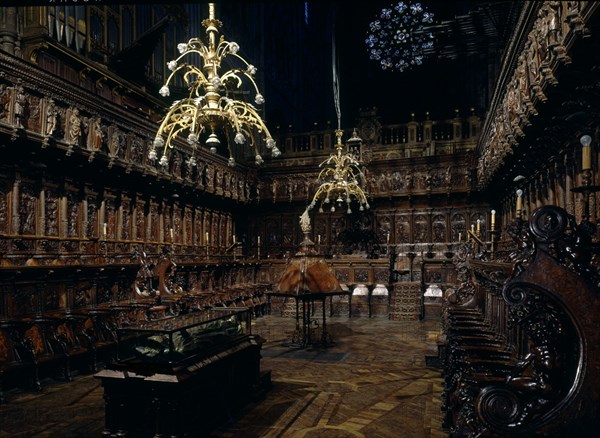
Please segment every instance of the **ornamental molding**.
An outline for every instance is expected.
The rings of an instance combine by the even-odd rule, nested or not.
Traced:
[[[524,135],[524,129],[532,124],[532,117],[538,114],[537,108],[547,100],[546,88],[559,84],[554,74],[559,67],[570,63],[569,50],[577,39],[585,36],[588,32],[586,23],[598,6],[597,2],[581,1],[546,1],[542,2],[528,1],[523,8],[503,61],[496,86],[478,144],[479,158],[477,166],[477,189],[482,190],[488,186],[508,155],[513,153],[520,140]]]

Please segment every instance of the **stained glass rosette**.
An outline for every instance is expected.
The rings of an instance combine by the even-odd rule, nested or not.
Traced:
[[[416,65],[421,65],[424,58],[424,51],[433,46],[433,33],[425,31],[425,25],[433,23],[433,14],[425,10],[420,3],[411,3],[400,2],[393,4],[388,8],[384,8],[370,24],[365,41],[370,58],[378,63],[383,70],[396,71],[402,72]]]

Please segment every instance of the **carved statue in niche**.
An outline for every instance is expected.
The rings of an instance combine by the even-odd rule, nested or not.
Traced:
[[[238,199],[238,188],[235,174],[231,174],[229,178],[229,185],[231,193],[232,198],[234,199]]]
[[[518,60],[516,71],[518,87],[518,98],[525,106],[528,113],[536,116],[537,112],[531,100],[530,92],[529,77],[527,67],[527,60],[524,54],[520,54]],[[525,124],[530,125],[527,113],[523,112],[520,116]]]
[[[272,184],[273,203],[275,203],[277,198],[277,197],[278,180],[273,178]]]
[[[29,96],[27,105],[29,109],[27,116],[27,125],[28,129],[37,132],[43,132],[41,127],[42,119],[41,115],[42,113],[42,98],[35,96]]]
[[[533,27],[532,33],[537,41],[538,58],[540,62],[540,70],[544,75],[549,68],[550,68],[551,54],[548,48],[548,32],[549,34],[548,9],[544,4],[538,11],[538,16]]]
[[[193,226],[192,211],[188,209],[185,213],[185,221],[186,239],[187,240],[183,241],[183,235],[182,238],[182,243],[185,244],[191,244],[192,239],[193,235]]]
[[[4,191],[0,191],[0,232],[4,233],[8,232],[8,204],[6,198],[6,194]]]
[[[19,128],[24,128],[24,126],[28,104],[26,95],[23,86],[20,85],[15,88],[14,116],[14,125]]]
[[[245,195],[247,201],[251,200],[251,188],[250,184],[248,180],[244,181]]]
[[[79,145],[81,136],[82,135],[81,120],[78,108],[72,108],[69,115],[69,126],[68,137],[67,141],[72,144]]]
[[[57,108],[54,99],[50,98],[47,103],[46,114],[45,134],[48,136],[52,136],[57,129],[58,125],[59,112]]]
[[[144,207],[141,203],[137,205],[135,216],[136,218],[136,240],[144,240],[145,236],[145,228],[144,211]]]
[[[388,180],[386,176],[385,172],[379,173],[379,177],[377,182],[378,192],[381,193],[387,193],[389,189],[388,184]]]
[[[150,225],[149,230],[150,234],[147,239],[154,242],[158,241],[158,204],[152,203],[149,210],[149,215]]]
[[[239,178],[238,183],[237,181],[238,187],[238,196],[240,200],[244,201],[247,199],[245,191],[245,185],[246,183],[243,178]]]
[[[137,164],[142,164],[143,154],[143,145],[142,140],[138,137],[133,137],[131,145],[130,161]]]
[[[131,224],[131,211],[129,203],[128,203],[123,206],[123,208],[122,215],[123,213],[122,222],[122,234],[121,238],[124,240],[129,240],[131,236],[130,234]]]
[[[436,216],[433,220],[433,242],[446,242],[446,224],[444,216]]]
[[[46,199],[45,206],[46,204],[45,218],[46,222],[45,233],[48,236],[58,236],[58,201],[56,195],[52,191],[48,190],[46,193]]]
[[[203,227],[205,234],[202,238],[201,240],[204,245],[210,245],[210,234],[206,240],[206,234],[209,233],[210,229],[211,229],[210,212],[205,211],[204,218],[204,227]]]
[[[97,207],[95,203],[95,199],[92,197],[87,197],[87,225],[86,236],[91,237],[97,237],[98,226],[97,223]]]
[[[213,245],[218,245],[220,236],[219,235],[219,224],[218,215],[215,213],[213,213],[212,222],[212,239]]]
[[[400,191],[402,188],[402,177],[399,171],[394,171],[392,175],[392,182],[391,186],[393,191],[396,192]]]
[[[406,174],[404,178],[404,185],[406,189],[406,190],[410,192],[413,188],[413,178],[412,174],[408,173],[410,174]]]
[[[109,141],[108,143],[109,155],[113,157],[115,157],[118,155],[120,146],[121,146],[121,133],[119,129],[115,127],[114,127]]]
[[[171,215],[167,206],[165,205],[162,210],[163,214],[163,223],[164,227],[163,232],[163,240],[166,241],[170,241],[170,230],[173,228],[172,223],[172,219]]]
[[[95,117],[90,120],[88,131],[88,146],[91,150],[98,151],[102,149],[103,145],[104,135],[100,117]]]
[[[432,170],[431,169],[427,169],[425,174],[424,177],[424,181],[425,189],[427,190],[431,190],[433,186],[434,179],[432,173],[431,174]]]
[[[392,222],[390,217],[386,216],[380,218],[379,223],[379,227],[377,235],[378,235],[378,239],[380,243],[388,243],[387,235],[391,235]]]
[[[174,239],[177,241],[181,233],[181,216],[179,211],[173,213],[173,219]]]
[[[419,215],[415,217],[414,226],[414,239],[415,243],[424,243],[428,241],[427,220],[425,216]]]
[[[409,224],[408,219],[402,216],[397,218],[396,222],[395,233],[396,243],[400,244],[401,243],[409,243]]]
[[[458,215],[453,216],[451,224],[451,233],[452,233],[451,237],[452,241],[458,241],[460,234],[461,240],[466,237],[466,226],[465,219],[463,215],[458,214]]]
[[[105,201],[106,203],[105,211],[107,227],[107,236],[112,239],[116,238],[116,209],[114,201],[115,200],[109,199]]]
[[[78,229],[79,209],[79,205],[70,195],[68,202],[68,215],[69,213],[68,222],[68,237],[78,237]]]
[[[175,152],[173,155],[172,166],[172,175],[178,178],[182,177],[181,169],[182,159],[179,153]]]
[[[222,170],[220,166],[216,166],[215,168],[215,172],[214,179],[215,188],[218,192],[223,190],[223,176]]]
[[[20,228],[19,233],[23,235],[34,235],[36,227],[36,198],[29,193],[22,191],[20,198],[19,212],[20,222]]]
[[[206,170],[206,185],[207,189],[212,190],[214,189],[214,169],[212,165],[208,164],[207,163]]]
[[[539,53],[538,48],[538,44],[535,38],[534,32],[531,32],[528,37],[529,40],[526,47],[525,52],[527,56],[527,63],[530,88],[535,96],[542,101],[546,101],[547,99],[541,88],[541,81]]]
[[[0,120],[6,120],[9,113],[8,108],[10,101],[10,90],[7,85],[2,83],[0,86]]]

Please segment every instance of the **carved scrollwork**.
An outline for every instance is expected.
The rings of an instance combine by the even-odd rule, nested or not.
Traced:
[[[512,284],[514,285],[508,285],[503,288],[503,298],[508,304],[516,306],[524,303],[527,297],[527,291],[519,286]]]
[[[514,392],[506,388],[489,386],[483,389],[477,397],[475,403],[478,414],[485,424],[492,426],[495,430],[504,430],[518,421],[521,416],[523,408],[521,401]]]
[[[546,207],[535,210],[532,214],[530,221],[530,228],[534,237],[542,241],[547,242],[554,241],[561,237],[567,228],[569,222],[567,214],[563,209],[553,206],[544,206]]]

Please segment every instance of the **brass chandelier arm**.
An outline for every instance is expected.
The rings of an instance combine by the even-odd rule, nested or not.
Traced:
[[[174,147],[172,143],[180,135],[187,136],[187,142],[194,148],[188,163],[195,164],[194,152],[202,140],[213,152],[217,152],[220,144],[219,135],[225,134],[229,156],[229,165],[236,166],[232,148],[236,145],[247,144],[254,152],[256,164],[262,164],[263,160],[260,151],[263,144],[276,158],[280,153],[266,125],[252,104],[235,99],[236,91],[249,84],[257,105],[264,103],[264,99],[253,77],[257,69],[238,54],[239,47],[237,43],[225,40],[218,30],[222,23],[214,17],[215,3],[209,3],[209,18],[201,22],[206,29],[206,43],[197,37],[177,45],[180,55],[167,63],[167,68],[171,71],[159,93],[164,97],[171,95],[169,87],[178,73],[183,73],[183,79],[188,88],[188,98],[173,102],[159,127],[152,147],[148,155],[149,160],[157,159],[157,149],[163,151],[159,164],[168,166],[168,151]],[[224,72],[220,73],[222,62],[227,57],[233,58],[237,65]],[[200,58],[201,67],[182,61],[189,57]],[[201,140],[201,134],[209,134],[207,138]]]

